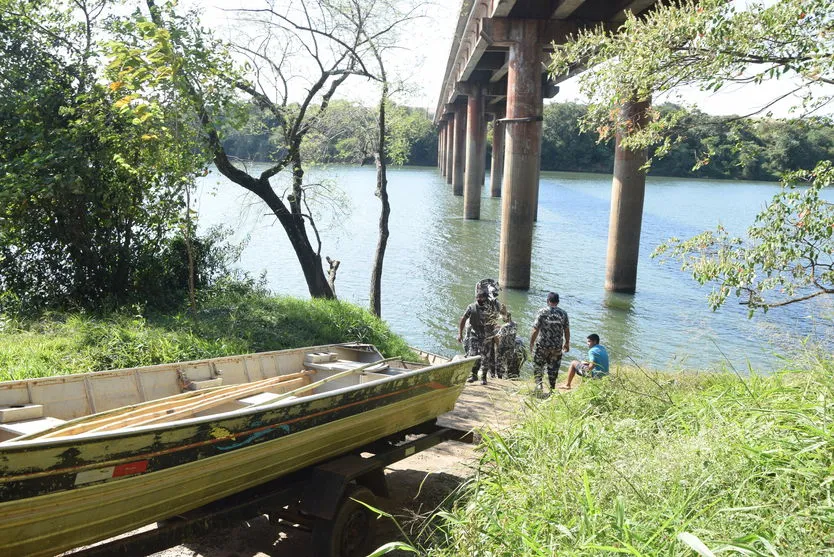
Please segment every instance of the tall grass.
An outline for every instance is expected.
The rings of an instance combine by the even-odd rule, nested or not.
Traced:
[[[427,555],[531,556],[572,555],[709,555],[721,553],[749,555],[834,555],[834,505],[831,493],[834,476],[834,364],[829,356],[810,355],[793,369],[771,376],[716,374],[651,375],[622,370],[606,380],[587,381],[571,393],[529,402],[525,417],[515,429],[504,435],[486,434],[476,477],[464,486],[453,508],[432,518],[424,550]]]
[[[0,320],[0,380],[6,380],[85,372],[206,358],[219,356],[341,342],[358,341],[374,344],[386,355],[414,356],[403,339],[392,332],[386,324],[361,308],[345,302],[322,300],[303,300],[287,297],[273,297],[241,285],[228,285],[203,293],[199,313],[194,317],[185,310],[179,313],[142,315],[124,311],[101,316],[85,314],[49,314],[30,321]]]

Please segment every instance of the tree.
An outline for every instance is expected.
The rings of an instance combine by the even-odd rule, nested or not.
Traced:
[[[583,126],[597,131],[603,140],[625,131],[624,147],[637,149],[655,146],[657,156],[662,156],[684,138],[678,125],[684,113],[654,111],[644,129],[636,129],[618,110],[625,102],[673,92],[686,85],[714,92],[728,83],[759,84],[767,80],[790,78],[801,115],[810,115],[834,100],[834,4],[827,0],[781,0],[769,6],[757,2],[742,10],[723,0],[686,1],[673,5],[659,4],[656,10],[640,19],[630,15],[616,34],[601,28],[582,32],[565,45],[557,46],[549,69],[559,76],[583,64],[594,68],[582,75],[580,88],[592,99]],[[830,165],[823,163],[808,171],[787,175],[785,188],[757,218],[746,239],[731,238],[720,229],[717,234],[706,233],[684,242],[673,239],[657,249],[656,255],[670,254],[678,258],[699,282],[717,282],[710,300],[714,309],[722,305],[730,293],[743,296],[751,311],[792,303],[832,292],[832,274],[834,209],[820,197],[820,191],[832,185]],[[746,116],[764,112],[787,95],[780,95]],[[800,180],[810,180],[810,188],[798,190],[793,186]],[[712,154],[708,148],[702,162],[708,163]],[[735,144],[743,147],[743,136]]]
[[[381,88],[377,112],[377,121],[374,154],[377,175],[375,195],[380,199],[381,207],[378,225],[379,234],[372,267],[369,294],[370,311],[377,316],[381,316],[381,285],[384,260],[389,234],[390,204],[388,194],[387,162],[389,157],[389,143],[387,119],[387,112],[390,100],[391,88],[384,58],[384,51],[393,46],[392,35],[366,23],[369,15],[375,7],[378,11],[383,9],[390,15],[383,19],[383,28],[391,22],[401,23],[413,17],[413,11],[403,12],[398,9],[395,2],[391,2],[376,0],[369,4],[359,0],[351,0],[341,9],[343,15],[354,23],[366,40],[376,66],[376,71],[368,75],[379,81]],[[409,138],[405,137],[401,142],[393,144],[394,151],[399,159],[403,159],[406,155]]]
[[[138,29],[146,28],[151,21],[157,30],[142,37],[145,53],[163,52],[161,60],[144,56],[145,65],[129,65],[137,92],[144,90],[140,78],[157,75],[153,87],[165,86],[164,80],[193,105],[191,113],[200,126],[207,146],[219,171],[234,183],[255,194],[266,204],[284,229],[303,271],[311,296],[334,298],[332,283],[335,267],[331,267],[330,281],[325,275],[321,259],[322,246],[310,200],[315,196],[317,185],[305,181],[305,162],[302,147],[306,138],[327,113],[334,95],[350,76],[373,77],[366,68],[365,58],[371,57],[370,43],[389,32],[399,22],[385,19],[386,2],[345,3],[340,0],[265,2],[263,8],[236,10],[242,19],[239,31],[250,30],[253,34],[228,47],[247,59],[249,77],[230,67],[227,48],[202,29],[194,15],[179,16],[171,2],[158,7],[153,0],[145,0],[150,18],[136,13],[135,20]],[[242,95],[262,111],[273,144],[270,167],[256,175],[233,164],[222,142],[221,128],[235,95]],[[271,180],[282,173],[289,173],[290,186],[284,190]],[[349,17],[352,5],[363,6],[362,18]],[[385,21],[384,25],[374,27],[378,21]]]
[[[98,308],[104,300],[125,302],[144,288],[141,279],[144,268],[155,267],[160,253],[180,225],[183,214],[183,193],[203,166],[190,140],[171,125],[172,110],[152,110],[146,105],[131,106],[132,99],[124,100],[118,86],[107,87],[99,65],[106,30],[105,19],[112,4],[107,0],[61,2],[0,0],[0,46],[4,62],[0,74],[0,291],[17,300],[18,306],[72,305]]]

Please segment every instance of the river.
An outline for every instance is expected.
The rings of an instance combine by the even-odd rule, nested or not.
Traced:
[[[705,301],[711,287],[701,287],[674,263],[662,263],[649,257],[654,247],[672,236],[685,238],[721,224],[739,236],[779,188],[777,184],[652,177],[647,179],[636,295],[606,294],[604,286],[611,175],[546,172],[541,175],[538,218],[535,227],[530,291],[504,291],[501,296],[510,309],[522,335],[528,338],[533,317],[551,290],[558,292],[571,321],[572,341],[568,359],[584,356],[586,335],[598,332],[613,361],[658,370],[694,369],[713,370],[733,368],[745,374],[750,368],[764,373],[781,368],[806,339],[834,348],[834,302],[825,300],[778,308],[748,320],[747,310],[732,297],[719,311],[712,312]],[[390,169],[391,232],[385,260],[382,291],[382,317],[413,345],[448,355],[461,351],[456,341],[458,319],[473,298],[475,282],[483,278],[497,278],[501,200],[488,197],[489,175],[479,221],[462,220],[463,197],[456,197],[435,168],[404,167]],[[318,222],[323,243],[322,254],[341,260],[336,285],[338,297],[367,308],[371,265],[376,244],[380,203],[374,195],[375,169],[371,167],[331,166],[308,171],[308,181],[318,181],[327,194],[312,198],[314,209],[327,215]],[[256,276],[266,272],[267,285],[277,294],[309,297],[299,265],[279,223],[259,200],[214,171],[200,181],[195,203],[201,228],[222,224],[234,229],[233,242],[247,241],[238,266]]]

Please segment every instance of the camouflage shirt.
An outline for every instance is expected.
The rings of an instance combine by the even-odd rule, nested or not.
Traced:
[[[506,311],[497,300],[493,299],[487,301],[485,305],[484,318],[484,323],[485,333],[487,337],[494,336],[497,332],[500,326],[499,321],[500,316],[506,312]]]
[[[565,311],[558,307],[552,307],[548,306],[539,311],[533,323],[533,328],[538,329],[538,335],[536,341],[536,346],[543,348],[558,348],[561,352],[564,342],[564,331],[569,328],[569,320],[568,315]]]

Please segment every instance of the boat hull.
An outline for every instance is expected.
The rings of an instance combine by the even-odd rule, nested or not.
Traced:
[[[4,469],[0,508],[0,554],[44,556],[96,541],[169,517],[328,459],[433,418],[452,409],[474,361],[462,360],[371,386],[348,390],[242,416],[201,422],[168,429],[143,428],[131,434],[101,435],[43,443],[25,443],[0,453],[0,464]],[[111,474],[120,467],[127,473],[117,477]]]

